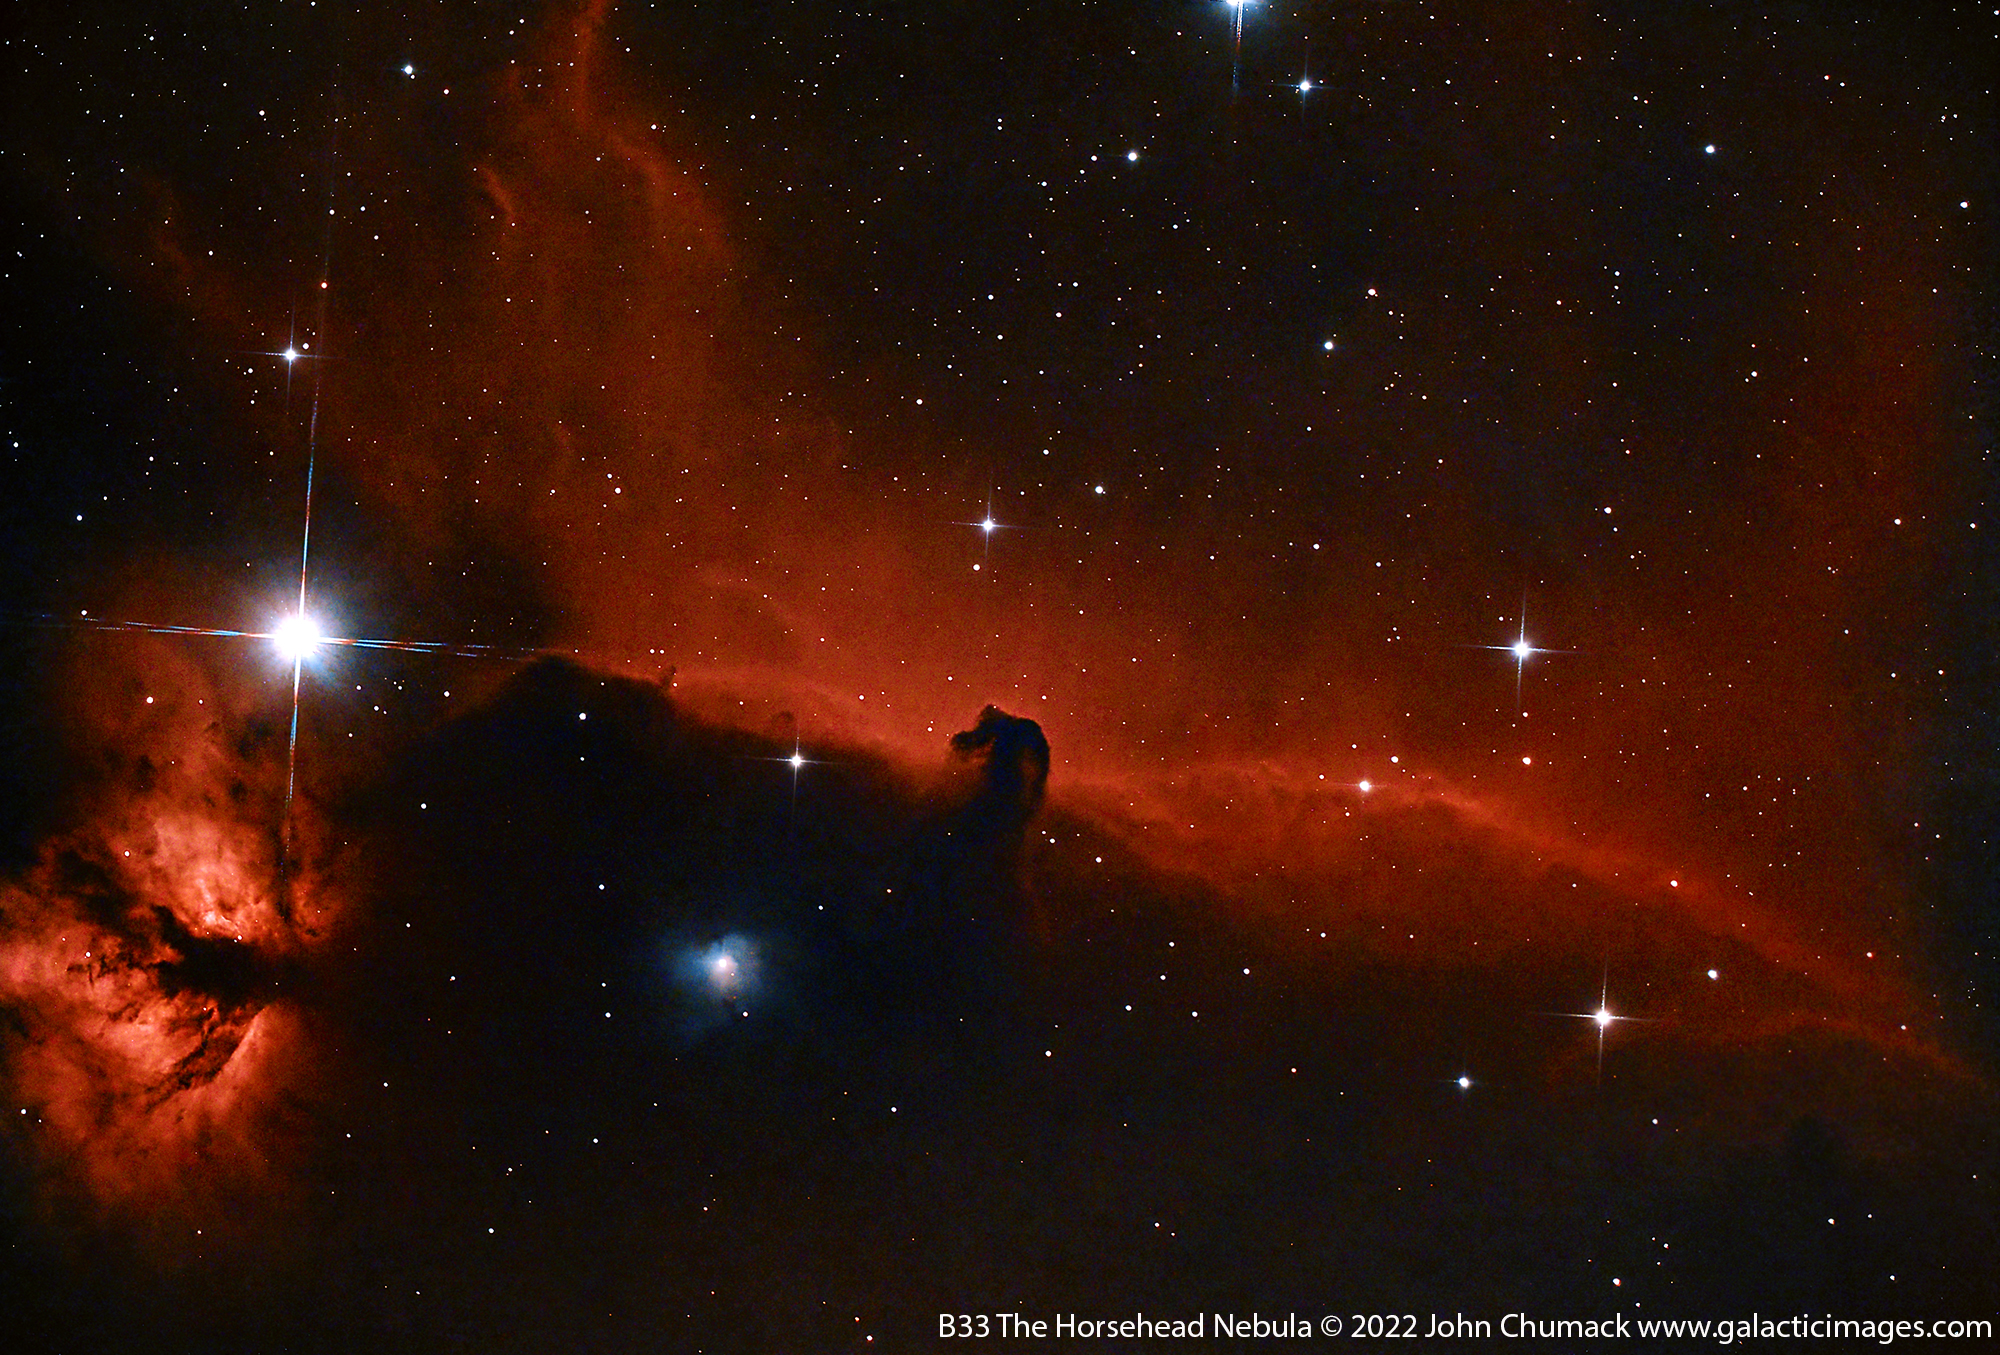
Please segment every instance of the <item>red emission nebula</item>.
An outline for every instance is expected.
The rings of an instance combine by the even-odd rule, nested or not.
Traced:
[[[343,30],[342,67],[294,107],[275,151],[241,136],[249,171],[197,167],[163,132],[11,132],[18,188],[185,360],[203,469],[134,471],[124,526],[95,531],[32,599],[36,746],[59,750],[0,890],[0,1032],[24,1233],[135,1240],[133,1265],[191,1275],[215,1249],[308,1238],[369,1132],[378,1183],[491,1165],[478,1059],[404,1052],[572,981],[623,1031],[641,979],[563,949],[708,957],[704,979],[726,1017],[870,990],[867,959],[905,893],[942,900],[1022,1034],[1024,1078],[1149,1002],[1195,1029],[1237,1021],[1219,1078],[1377,1039],[1353,1084],[1375,1087],[1385,1139],[1447,1145],[1398,1096],[1512,1097],[1508,1123],[1626,1114],[1728,1153],[1778,1141],[1801,1116],[1869,1162],[1923,1159],[1927,1121],[1976,1124],[1994,1104],[1925,853],[1939,842],[1931,769],[1952,709],[1941,601],[1986,529],[1966,464],[1964,258],[1936,221],[1955,160],[1875,154],[1878,121],[1851,114],[1849,144],[1813,132],[1821,66],[1854,75],[1834,36],[1782,39],[1743,104],[1644,83],[1626,25],[1485,11],[1399,52],[1400,17],[1304,53],[1327,80],[1396,67],[1432,91],[1407,140],[1366,99],[1314,132],[1282,28],[1319,12],[1244,9],[1236,93],[1227,28],[1134,17],[1165,53],[1150,79],[1200,86],[1209,104],[1137,112],[1139,76],[1103,75],[1102,107],[1043,123],[1005,168],[968,169],[951,139],[1013,133],[997,74],[992,117],[932,87],[932,113],[866,92],[890,76],[813,62],[862,114],[763,104],[738,59],[600,3],[507,20],[488,45]],[[491,1032],[494,1075],[600,1087],[604,1033],[553,999],[530,1041]],[[1654,171],[1563,139],[1624,117],[1683,118],[1687,165]],[[1259,276],[1306,265],[1255,253],[1316,211],[1329,244],[1297,286]],[[1606,204],[1626,186],[1663,215],[1706,193],[1698,239]],[[714,1058],[725,1033],[660,1018],[666,1061]],[[1587,74],[1555,78],[1546,133],[1522,91],[1558,48]],[[1742,195],[1848,194],[1772,227]],[[815,907],[859,918],[833,960],[800,920]],[[1333,160],[1363,168],[1294,205],[1281,185]],[[426,1208],[479,1234],[478,1191],[513,1189],[509,1176]],[[328,638],[297,661],[272,648],[299,608]],[[1480,117],[1445,112],[1472,70],[1497,71]],[[1230,245],[1169,255],[1203,220],[1238,223]],[[813,882],[777,905],[756,848]],[[886,1019],[885,1050],[933,1039],[928,1017]],[[287,30],[296,67],[325,76],[306,27]],[[890,959],[880,988],[931,1011]]]

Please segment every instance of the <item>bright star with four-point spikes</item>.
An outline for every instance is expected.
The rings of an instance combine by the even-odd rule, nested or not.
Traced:
[[[1524,593],[1520,622],[1516,640],[1510,644],[1473,646],[1511,654],[1516,659],[1516,706],[1521,706],[1524,667],[1527,661],[1536,655],[1576,653],[1572,650],[1548,649],[1536,646],[1527,640],[1525,632],[1526,597]]]
[[[271,632],[270,637],[281,655],[289,661],[296,663],[310,656],[326,639],[318,623],[308,615],[300,613],[286,617]]]
[[[1575,1012],[1551,1013],[1590,1021],[1595,1025],[1597,1033],[1596,1044],[1596,1066],[1597,1078],[1601,1083],[1606,1036],[1612,1025],[1636,1022],[1648,1022],[1651,1018],[1618,1015],[1610,1009],[1608,999],[1608,968],[1601,985],[1599,1006],[1589,1013]]]

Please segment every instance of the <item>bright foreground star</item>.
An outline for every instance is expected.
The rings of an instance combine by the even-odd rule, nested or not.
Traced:
[[[311,655],[325,638],[317,622],[303,613],[285,618],[271,633],[271,638],[283,657],[294,662],[300,661]]]
[[[1657,1019],[1616,1014],[1609,1006],[1608,967],[1601,987],[1598,1006],[1590,1012],[1553,1012],[1549,1014],[1591,1021],[1596,1026],[1596,1059],[1598,1081],[1602,1082],[1603,1062],[1608,1032],[1614,1024],[1649,1023]]]
[[[755,984],[757,964],[755,950],[746,937],[732,933],[685,957],[683,975],[692,981],[691,986],[713,1000],[733,1003],[749,994]]]
[[[1516,705],[1520,706],[1523,677],[1526,664],[1530,659],[1540,655],[1573,653],[1578,651],[1541,648],[1529,642],[1526,637],[1526,595],[1524,594],[1521,618],[1516,640],[1512,644],[1476,646],[1490,650],[1509,653],[1516,661]]]

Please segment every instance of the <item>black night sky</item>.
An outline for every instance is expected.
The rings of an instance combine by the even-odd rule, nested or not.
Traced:
[[[942,1339],[939,1316],[1195,1320],[1221,1344],[1341,1347],[1365,1314],[1448,1318],[1955,1321],[1997,1318],[2000,592],[1991,516],[1996,22],[1990,7],[1436,4],[372,4],[253,4],[88,3],[15,12],[0,41],[0,1118],[0,1338],[31,1350],[901,1351],[1036,1339]],[[1254,1313],[1344,1335],[1231,1341],[1218,1319]],[[1187,1342],[1110,1336],[1048,1342],[1127,1350]]]

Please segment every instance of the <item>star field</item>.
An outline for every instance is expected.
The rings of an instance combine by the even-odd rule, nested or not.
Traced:
[[[341,10],[290,0],[261,8],[94,5],[27,17],[1,39],[0,177],[16,210],[0,251],[0,622],[9,628],[0,966],[10,1304],[37,1343],[114,1350],[143,1329],[178,1347],[918,1349],[942,1312],[1623,1310],[1677,1318],[1805,1308],[1945,1319],[1989,1314],[1993,1088],[1991,371],[1992,11],[1195,2],[1159,6],[462,4]]]

